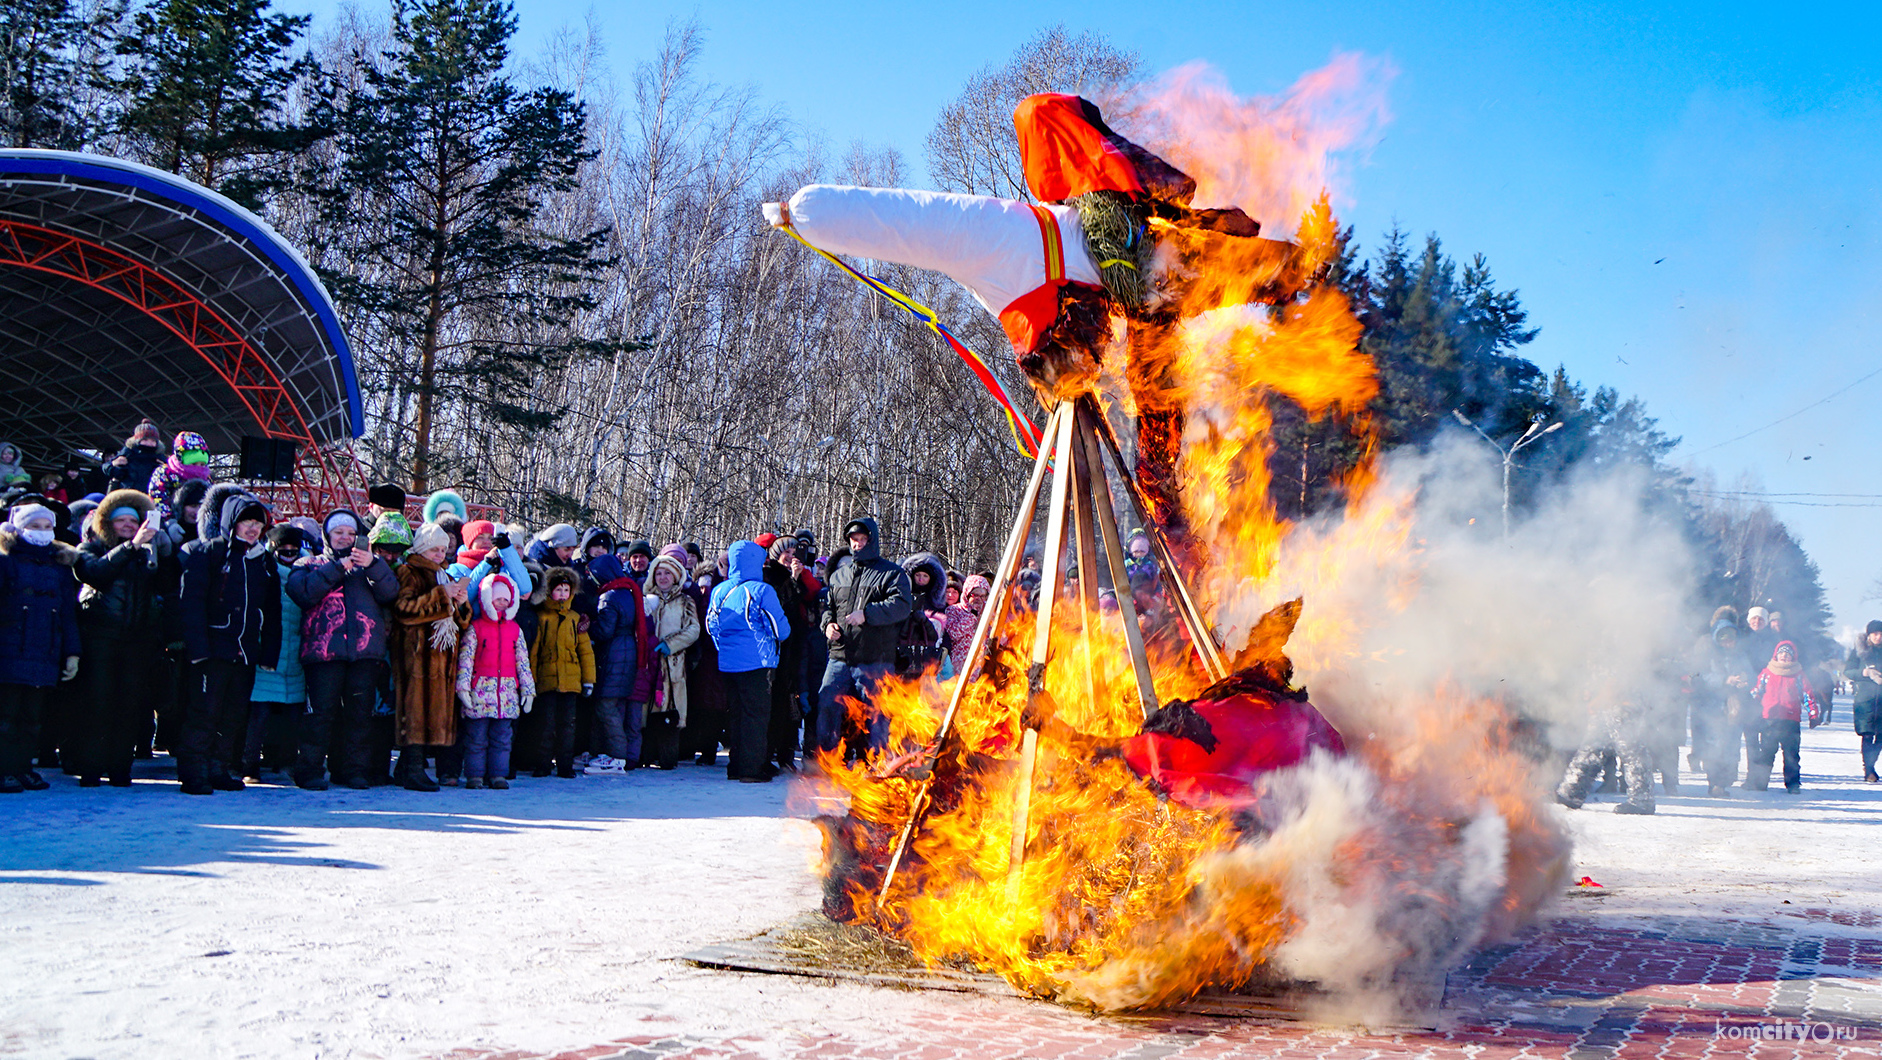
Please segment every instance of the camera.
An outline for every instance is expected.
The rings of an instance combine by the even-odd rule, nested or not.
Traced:
[[[492,537],[492,548],[500,550],[510,547],[511,541],[507,531],[499,531]]]

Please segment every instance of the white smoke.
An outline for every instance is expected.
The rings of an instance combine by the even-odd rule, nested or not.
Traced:
[[[1424,450],[1389,457],[1379,481],[1355,510],[1294,530],[1268,578],[1218,585],[1217,625],[1234,649],[1265,610],[1296,595],[1304,597],[1304,614],[1288,649],[1302,684],[1359,754],[1338,760],[1321,757],[1274,779],[1265,817],[1269,831],[1201,867],[1216,888],[1278,879],[1296,926],[1269,961],[1278,978],[1315,984],[1318,1017],[1377,1026],[1416,1017],[1440,997],[1444,974],[1480,947],[1542,916],[1567,879],[1569,846],[1549,793],[1558,773],[1542,742],[1510,741],[1508,718],[1526,719],[1557,748],[1573,747],[1583,734],[1592,704],[1623,690],[1653,690],[1664,677],[1666,660],[1691,642],[1684,626],[1694,566],[1676,526],[1657,515],[1644,478],[1624,469],[1577,476],[1502,534],[1501,465],[1478,440],[1452,435]]]

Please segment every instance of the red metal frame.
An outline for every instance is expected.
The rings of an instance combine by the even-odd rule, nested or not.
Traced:
[[[111,295],[159,323],[200,356],[241,401],[266,437],[295,441],[301,473],[295,482],[268,491],[293,514],[319,514],[364,495],[365,473],[349,447],[329,449],[314,437],[303,412],[269,360],[211,306],[162,274],[123,253],[71,234],[0,218],[0,264],[53,274]]]

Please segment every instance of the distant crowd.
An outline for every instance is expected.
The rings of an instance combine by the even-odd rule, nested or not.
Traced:
[[[46,788],[41,769],[60,768],[86,787],[131,785],[134,760],[171,753],[183,793],[208,796],[278,772],[307,790],[395,783],[422,792],[448,785],[504,790],[518,776],[620,775],[641,767],[716,766],[723,748],[727,778],[756,784],[799,768],[801,747],[857,754],[887,743],[887,723],[869,705],[886,675],[911,673],[948,681],[964,662],[991,589],[992,572],[961,574],[931,552],[886,559],[874,519],[851,519],[825,554],[812,530],[758,534],[719,549],[618,538],[608,527],[555,523],[536,532],[479,518],[449,489],[419,500],[392,483],[371,488],[365,508],[283,519],[239,484],[212,482],[207,443],[193,431],[175,435],[168,454],[148,420],[101,466],[78,459],[36,484],[20,469],[18,449],[0,442],[0,480],[7,516],[0,539],[0,794]],[[1130,538],[1129,582],[1148,632],[1162,620],[1160,575],[1141,530]],[[1018,576],[1016,592],[1037,591],[1037,557]]]
[[[1736,607],[1722,606],[1713,611],[1709,627],[1678,666],[1680,697],[1674,700],[1617,689],[1590,718],[1588,736],[1569,763],[1556,797],[1565,806],[1580,808],[1605,772],[1604,788],[1626,794],[1615,813],[1653,814],[1656,776],[1664,794],[1679,794],[1679,748],[1686,745],[1688,769],[1704,775],[1704,795],[1727,799],[1734,784],[1747,791],[1767,791],[1778,769],[1785,792],[1802,792],[1801,735],[1805,724],[1812,728],[1831,722],[1834,697],[1840,686],[1849,688],[1853,699],[1852,723],[1860,739],[1863,780],[1882,783],[1877,771],[1878,752],[1882,750],[1882,621],[1871,621],[1845,657],[1815,659],[1787,629],[1782,611],[1754,605],[1741,615]]]

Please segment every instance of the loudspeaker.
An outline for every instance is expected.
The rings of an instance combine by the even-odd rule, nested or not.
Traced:
[[[288,482],[293,480],[297,460],[296,445],[292,440],[262,438],[247,436],[242,438],[242,451],[239,477],[255,480]]]

